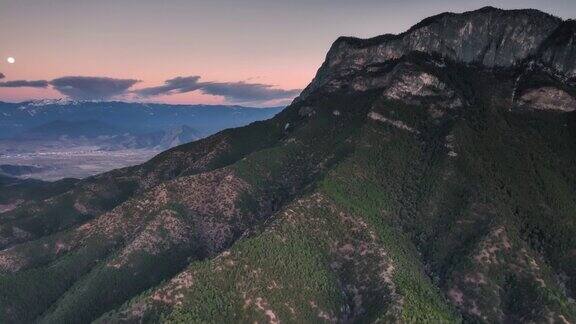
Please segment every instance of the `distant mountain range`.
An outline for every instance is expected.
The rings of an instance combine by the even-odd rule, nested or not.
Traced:
[[[75,138],[79,138],[83,137],[88,138],[95,138],[103,136],[117,136],[129,131],[127,130],[123,130],[119,128],[98,120],[85,120],[71,121],[58,119],[38,126],[32,127],[13,137],[14,138],[33,139],[37,140],[44,139],[58,139],[64,137]]]
[[[180,131],[189,132],[192,136],[188,138],[182,137],[183,143],[187,141],[212,134],[223,129],[246,125],[254,121],[270,118],[280,111],[281,107],[269,108],[254,108],[235,106],[213,105],[177,105],[112,102],[76,101],[62,100],[42,100],[19,103],[8,103],[0,102],[0,139],[51,139],[64,136],[68,138],[94,138],[104,136],[117,136],[129,134],[135,136],[148,136],[160,132],[168,134]]]
[[[135,132],[127,128],[122,128],[110,125],[104,122],[97,120],[86,120],[72,121],[56,120],[29,129],[11,138],[13,140],[52,141],[59,141],[63,143],[89,144],[98,146],[105,150],[117,150],[133,148],[151,148],[162,150],[199,139],[206,135],[186,125],[174,126],[165,129],[145,132]]]

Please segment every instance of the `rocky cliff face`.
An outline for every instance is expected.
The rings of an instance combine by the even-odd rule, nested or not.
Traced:
[[[575,21],[563,21],[558,18],[536,10],[503,10],[487,7],[477,11],[460,14],[446,13],[426,19],[406,32],[398,35],[384,35],[369,39],[361,39],[349,37],[341,37],[333,45],[327,55],[326,60],[312,83],[304,92],[304,96],[313,91],[340,78],[349,76],[383,63],[400,58],[412,52],[421,52],[466,64],[476,64],[491,68],[516,66],[531,60],[541,61],[568,77],[574,77],[576,73],[575,36]]]
[[[532,89],[523,93],[517,102],[520,106],[524,106],[542,110],[555,110],[569,112],[576,110],[576,99],[564,91],[550,87],[542,87],[537,89]]]
[[[564,22],[554,31],[543,45],[539,54],[541,60],[570,78],[576,78],[576,21],[572,20]]]

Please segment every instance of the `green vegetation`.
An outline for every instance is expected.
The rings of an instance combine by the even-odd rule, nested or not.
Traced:
[[[264,233],[255,238],[242,241],[231,250],[231,256],[213,261],[192,265],[189,271],[193,271],[195,284],[186,294],[183,304],[164,318],[165,321],[181,323],[198,322],[241,322],[253,320],[267,321],[265,310],[260,309],[258,305],[273,312],[276,317],[309,322],[316,320],[318,315],[309,302],[314,302],[317,307],[333,314],[338,314],[341,297],[335,276],[328,270],[327,261],[316,241],[309,239],[307,227],[284,225],[291,228],[279,229],[281,237],[270,232]]]
[[[55,182],[46,182],[35,180],[25,180],[17,179],[0,175],[0,204],[7,204],[18,200],[31,201],[38,201],[61,194],[71,189],[78,180],[72,179],[65,179]]]
[[[418,169],[415,165],[419,158],[417,149],[419,145],[410,136],[394,130],[393,139],[383,145],[377,129],[367,129],[362,147],[369,147],[369,149],[359,149],[353,158],[338,166],[322,183],[322,189],[330,196],[356,214],[360,215],[376,229],[380,239],[390,252],[393,261],[400,271],[395,272],[393,279],[404,299],[402,317],[407,322],[455,322],[458,317],[425,273],[417,251],[400,227],[398,218],[409,213],[415,203],[405,191],[410,189],[409,184]]]
[[[24,323],[33,321],[52,305],[78,280],[95,265],[96,260],[106,255],[108,248],[99,242],[93,241],[89,247],[82,248],[73,253],[66,255],[47,267],[27,270],[13,274],[0,274],[0,304],[2,308],[0,315],[0,322],[7,323],[18,321]]]

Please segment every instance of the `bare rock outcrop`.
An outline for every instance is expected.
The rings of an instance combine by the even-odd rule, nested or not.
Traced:
[[[576,99],[565,91],[563,90],[552,87],[543,87],[535,89],[531,89],[522,94],[518,100],[518,106],[541,110],[550,110],[566,112],[571,112],[576,110]]]

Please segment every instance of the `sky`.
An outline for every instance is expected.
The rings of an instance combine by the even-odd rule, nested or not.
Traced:
[[[312,80],[333,40],[342,35],[366,38],[382,34],[402,32],[422,19],[445,11],[460,12],[477,9],[489,5],[501,8],[536,8],[565,19],[576,18],[576,0],[506,0],[498,1],[430,0],[426,1],[408,0],[395,1],[379,0],[210,0],[206,1],[186,0],[0,0],[0,101],[20,101],[45,98],[104,99],[192,104],[239,104],[262,106],[285,104]],[[6,63],[7,57],[15,57],[15,64]]]

